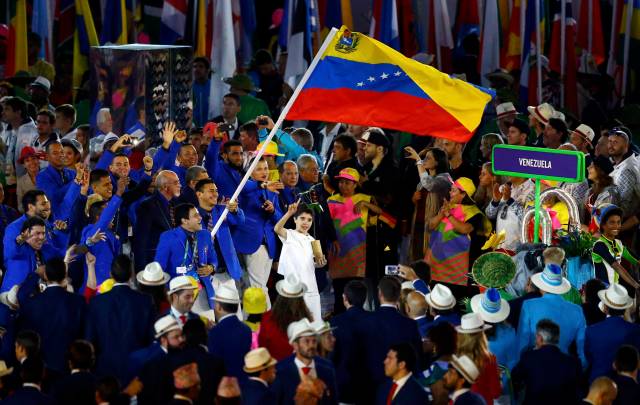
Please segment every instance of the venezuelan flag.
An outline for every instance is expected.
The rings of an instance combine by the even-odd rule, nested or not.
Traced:
[[[408,58],[387,46],[362,34],[352,32],[343,26],[331,40],[323,54],[316,57],[318,62],[287,115],[288,119],[312,120],[376,126],[422,135],[427,135],[449,139],[459,142],[466,142],[478,127],[485,107],[495,94],[490,90],[474,86],[463,81],[451,78],[434,68]]]
[[[9,16],[10,20],[7,52],[7,62],[5,76],[8,77],[15,75],[16,71],[28,71],[27,40],[27,23],[26,0],[10,0],[9,7]]]

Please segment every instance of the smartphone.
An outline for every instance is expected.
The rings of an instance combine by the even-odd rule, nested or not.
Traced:
[[[388,275],[395,276],[399,275],[399,265],[385,265],[385,275]]]
[[[261,119],[257,120],[257,124],[260,125],[268,125],[268,120],[263,118],[264,119]]]
[[[220,132],[224,132],[229,133],[234,129],[232,125],[226,123],[222,123],[218,125],[218,129]]]

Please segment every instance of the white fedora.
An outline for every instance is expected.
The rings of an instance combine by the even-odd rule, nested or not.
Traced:
[[[489,329],[493,326],[484,324],[483,319],[479,313],[474,312],[466,314],[461,317],[461,324],[455,328],[458,333],[469,334],[481,332],[485,330]]]
[[[327,332],[337,329],[337,327],[332,327],[330,323],[326,321],[321,320],[317,320],[312,323],[312,327],[313,327],[317,335],[321,335]]]
[[[510,115],[514,114],[513,115],[517,114],[517,110],[512,102],[507,102],[499,104],[496,108],[496,110],[497,118],[501,118]]]
[[[239,295],[237,290],[227,285],[220,285],[215,292],[214,301],[231,304],[240,304],[240,300]]]
[[[454,354],[452,356],[451,363],[456,370],[471,384],[475,383],[480,373],[476,365],[467,355],[463,355],[459,357]]]
[[[537,120],[544,124],[547,124],[550,118],[554,118],[555,110],[549,103],[543,103],[537,106],[528,106],[527,109],[530,115],[534,116]]]
[[[289,344],[293,343],[297,338],[308,336],[316,336],[316,332],[310,322],[307,318],[302,318],[301,320],[290,323],[287,328],[287,333],[289,340]]]
[[[609,288],[602,290],[598,291],[598,296],[601,301],[600,304],[600,309],[603,310],[603,305],[613,309],[618,310],[623,310],[628,308],[633,305],[633,299],[629,296],[627,291],[625,287],[619,284],[615,283],[609,286]]]
[[[455,298],[449,288],[441,284],[436,284],[433,289],[430,293],[425,296],[426,300],[429,306],[437,310],[446,310],[454,308],[456,304]]]
[[[19,290],[19,285],[15,285],[8,291],[0,294],[0,303],[4,304],[13,310],[17,310],[19,308],[19,304],[17,296],[18,288]]]
[[[268,350],[264,347],[260,347],[255,349],[248,352],[244,357],[244,363],[243,370],[247,373],[255,373],[270,367],[276,364],[277,360],[271,356]]]
[[[164,271],[158,262],[151,262],[145,266],[145,269],[141,272],[139,272],[136,276],[138,283],[149,286],[157,286],[166,284],[170,279],[170,275]]]
[[[484,294],[478,294],[472,297],[470,304],[473,312],[478,313],[485,322],[494,323],[499,323],[505,320],[508,316],[510,312],[510,307],[508,303],[505,299],[502,299],[497,289],[493,288],[488,288]]]
[[[532,283],[542,291],[554,294],[564,294],[570,290],[571,286],[568,280],[562,276],[562,268],[556,264],[547,264],[542,272],[532,275],[531,278]]]
[[[155,334],[155,338],[158,339],[163,335],[171,331],[176,330],[180,330],[182,329],[180,325],[175,318],[171,315],[167,315],[158,319],[154,324]]]
[[[178,276],[170,280],[169,286],[169,290],[167,294],[170,295],[175,293],[179,291],[191,289],[197,289],[191,281],[191,277],[187,276]]]
[[[277,282],[276,285],[276,289],[279,295],[288,298],[297,298],[302,297],[307,290],[307,286],[301,282],[298,276],[294,273],[289,273],[284,279]]]
[[[591,145],[595,137],[595,133],[593,129],[587,125],[583,124],[581,124],[573,131],[582,137]]]

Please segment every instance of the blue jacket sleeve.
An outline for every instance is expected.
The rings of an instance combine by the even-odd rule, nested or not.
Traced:
[[[5,230],[5,234],[3,239],[4,253],[4,259],[6,264],[10,260],[22,259],[26,258],[29,252],[27,243],[18,244],[16,241],[17,236],[19,235],[20,229],[19,227],[9,227]]]
[[[171,144],[168,151],[162,147],[159,148],[154,158],[153,172],[163,169],[173,170],[175,166],[175,161],[177,156],[180,149],[180,144],[174,140]]]
[[[293,160],[295,161],[300,155],[304,154],[309,153],[308,151],[294,141],[290,134],[278,129],[274,137],[284,148],[286,150],[285,157],[287,159]],[[259,139],[262,143],[268,136],[268,131],[264,128],[259,131]]]
[[[165,272],[171,274],[175,274],[175,269],[170,269],[171,265],[170,260],[170,250],[169,246],[170,242],[170,231],[164,231],[160,236],[155,256],[154,261],[158,262]]]
[[[63,200],[58,212],[58,217],[54,218],[54,220],[68,220],[71,216],[73,207],[76,200],[77,200],[80,193],[81,186],[74,181],[72,181],[69,186]]]
[[[96,164],[95,169],[100,169],[107,170],[108,168],[112,162],[115,155],[109,150],[105,150],[102,154],[100,158]]]
[[[109,225],[113,219],[122,201],[120,197],[114,194],[111,199],[105,208],[102,212],[95,226],[102,231],[103,230],[107,229]]]
[[[242,209],[238,207],[236,213],[231,213],[230,211],[226,218],[230,226],[238,226],[243,225],[245,221],[245,217],[244,213]]]
[[[425,295],[430,293],[430,291],[428,286],[425,282],[425,281],[421,279],[416,279],[418,280],[414,280],[413,285],[416,290],[417,291]]]
[[[207,149],[204,161],[204,166],[211,179],[216,180],[216,175],[220,172],[220,168],[221,162],[219,158],[219,153],[221,141],[211,140]]]

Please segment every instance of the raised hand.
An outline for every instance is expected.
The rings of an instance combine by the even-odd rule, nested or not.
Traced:
[[[174,122],[166,122],[162,133],[163,145],[162,145],[165,149],[169,148],[174,139],[175,135],[176,126]]]
[[[128,187],[129,181],[129,177],[120,177],[117,182],[117,186],[116,193],[120,198],[126,190],[127,185]]]

